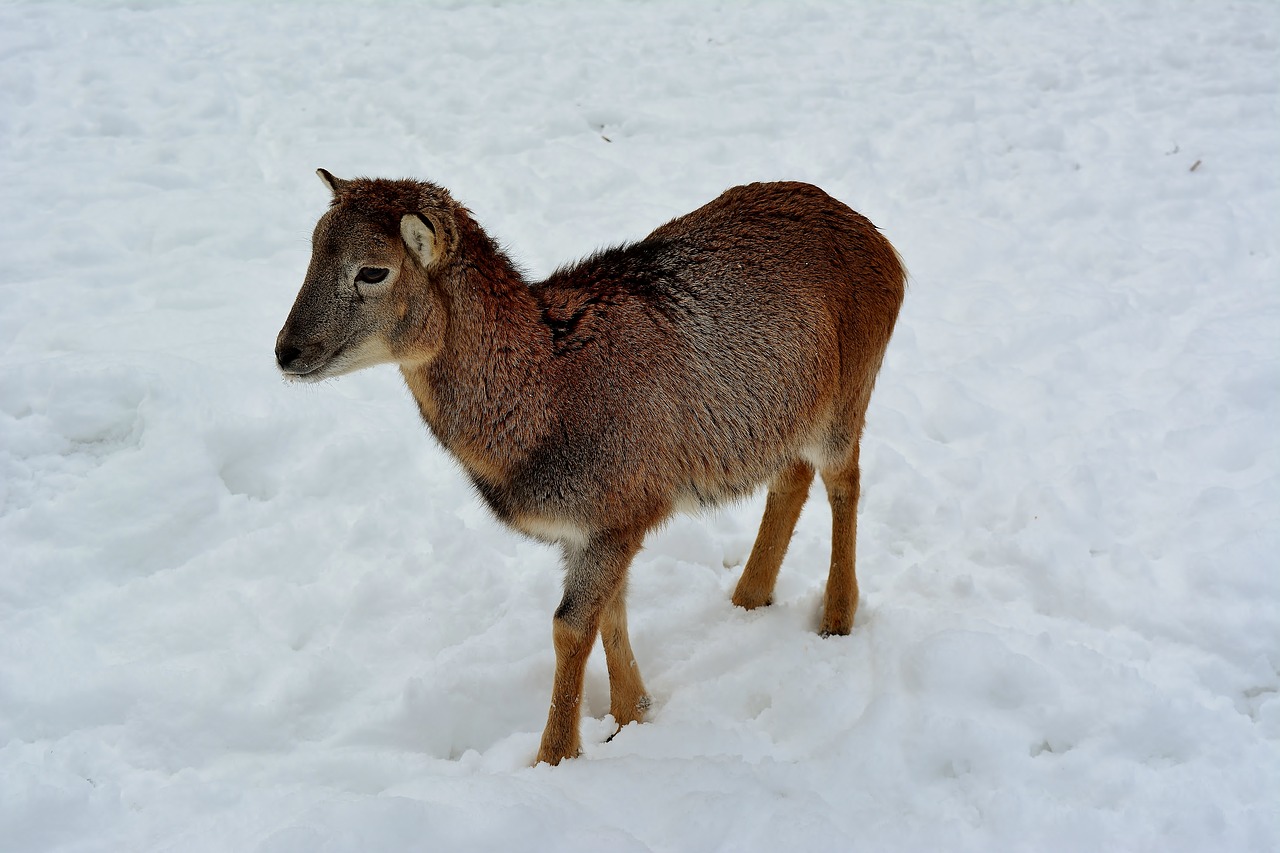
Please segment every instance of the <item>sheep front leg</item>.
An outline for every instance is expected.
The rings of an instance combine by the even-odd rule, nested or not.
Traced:
[[[579,717],[586,663],[600,628],[605,609],[622,591],[630,562],[639,547],[641,536],[596,535],[586,545],[565,545],[565,591],[553,621],[553,636],[556,653],[556,671],[547,723],[542,738],[537,761],[557,765],[562,759],[576,757],[580,751]]]
[[[611,713],[619,730],[632,722],[643,722],[645,714],[650,705],[650,698],[647,693],[630,645],[625,602],[627,585],[624,581],[604,609],[600,631],[606,657],[610,683]]]

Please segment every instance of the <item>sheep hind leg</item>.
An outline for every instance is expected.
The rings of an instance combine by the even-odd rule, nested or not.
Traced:
[[[827,469],[821,472],[831,506],[832,524],[832,539],[831,562],[824,600],[824,607],[820,630],[823,636],[846,635],[851,632],[859,599],[855,560],[857,521],[856,515],[860,489],[859,447],[855,442],[851,455],[837,468]]]
[[[747,564],[732,596],[733,603],[749,610],[771,603],[778,574],[815,473],[813,466],[805,462],[797,462],[777,475],[771,483],[761,524]]]

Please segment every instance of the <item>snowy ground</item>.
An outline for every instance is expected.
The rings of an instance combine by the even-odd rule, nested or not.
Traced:
[[[6,851],[742,850],[1276,850],[1280,841],[1280,379],[1280,6],[1272,2],[954,2],[882,3],[310,5],[26,4],[0,6],[0,811],[0,849]],[[746,614],[729,603],[763,500],[672,523],[637,560],[631,587],[632,640],[655,701],[653,720],[610,741],[603,655],[589,665],[583,759],[532,769],[554,666],[549,624],[560,586],[555,553],[499,528],[426,433],[392,367],[305,388],[280,382],[271,349],[307,264],[310,228],[328,200],[315,167],[347,175],[422,176],[450,187],[535,276],[602,245],[637,237],[738,182],[809,179],[866,213],[896,242],[914,277],[872,408],[865,447],[859,554],[863,599],[853,636],[822,641],[814,632],[827,559],[828,515],[819,487],[801,522],[772,607]]]

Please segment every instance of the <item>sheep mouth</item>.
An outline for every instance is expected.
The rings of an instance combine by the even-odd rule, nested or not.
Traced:
[[[335,371],[331,369],[340,365],[340,359],[348,347],[348,342],[344,342],[333,351],[311,365],[286,368],[281,368],[281,372],[288,381],[307,382],[317,382],[341,373],[341,370]]]

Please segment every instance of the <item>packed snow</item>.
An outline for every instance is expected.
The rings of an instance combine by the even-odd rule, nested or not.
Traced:
[[[659,2],[644,3],[298,4],[41,3],[0,5],[0,850],[86,851],[1276,850],[1280,845],[1280,490],[1280,5],[1270,2]],[[824,640],[815,633],[827,565],[829,510],[817,483],[783,568],[774,606],[747,613],[729,603],[764,503],[761,496],[701,518],[679,517],[651,539],[632,569],[630,619],[637,660],[655,700],[650,721],[612,734],[603,654],[588,666],[581,759],[533,767],[554,668],[550,623],[560,587],[557,553],[495,523],[428,432],[392,366],[304,388],[281,381],[271,349],[308,264],[310,228],[329,200],[315,167],[338,174],[428,178],[449,188],[534,277],[602,246],[633,239],[744,181],[807,179],[869,216],[898,247],[912,274],[906,304],[874,397],[864,447],[858,550],[862,600],[852,636]]]

